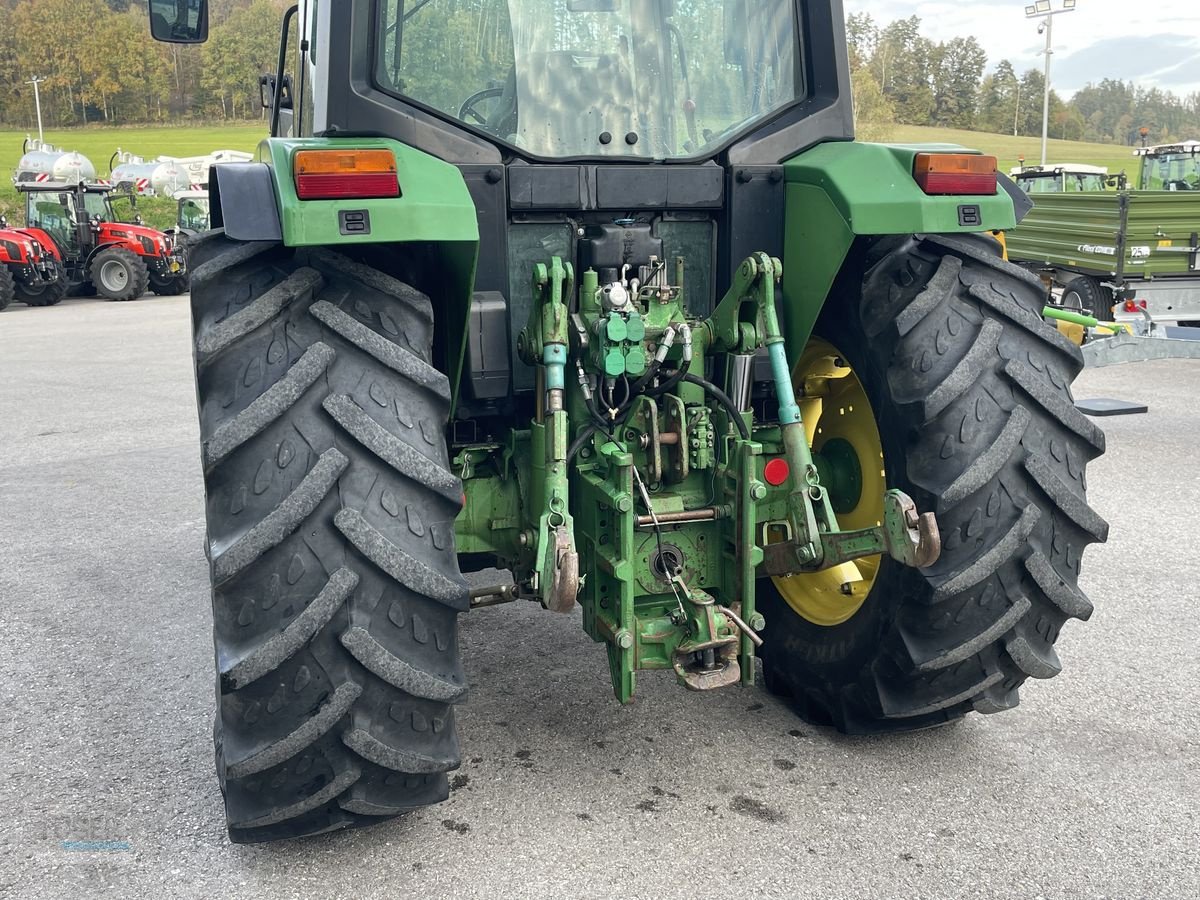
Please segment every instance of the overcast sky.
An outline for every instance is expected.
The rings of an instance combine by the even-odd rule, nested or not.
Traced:
[[[1088,83],[1111,77],[1185,94],[1200,89],[1200,2],[1196,0],[1078,0],[1076,11],[1054,16],[1054,49],[1052,83],[1061,93],[1068,95]],[[882,23],[914,15],[921,17],[923,33],[935,41],[973,34],[988,53],[988,70],[1001,58],[1008,58],[1019,71],[1042,66],[1043,37],[1037,35],[1037,21],[1025,20],[1023,2],[1004,0],[997,2],[905,2],[901,0],[844,0],[847,13],[867,11]],[[1061,8],[1063,0],[1052,0],[1054,8]]]

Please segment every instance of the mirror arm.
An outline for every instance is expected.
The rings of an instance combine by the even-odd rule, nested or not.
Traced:
[[[286,12],[283,19],[274,96],[272,107],[270,133],[271,137],[278,137],[283,87],[283,80],[287,59],[287,50],[290,26],[298,11],[298,4],[294,4]]]

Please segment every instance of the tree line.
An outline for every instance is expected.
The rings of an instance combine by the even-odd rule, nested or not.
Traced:
[[[1009,60],[1002,60],[986,75],[987,55],[974,36],[936,43],[921,34],[921,20],[915,16],[882,25],[864,13],[849,16],[846,24],[860,135],[867,139],[886,138],[890,124],[931,125],[1027,136],[1041,135],[1045,80],[1041,71],[1031,69],[1019,75]],[[1131,145],[1140,143],[1142,127],[1150,144],[1200,137],[1200,91],[1181,97],[1170,92],[1107,78],[1087,85],[1067,101],[1051,89],[1049,131],[1053,138]]]
[[[39,76],[44,124],[50,127],[96,124],[143,124],[191,118],[229,120],[262,118],[257,77],[276,68],[280,21],[289,0],[210,0],[210,40],[201,46],[160,45],[149,36],[146,0],[0,0],[0,125],[28,129],[34,125],[33,76]],[[1044,80],[1040,70],[1018,73],[1007,59],[986,74],[988,55],[973,36],[936,42],[921,34],[921,20],[915,16],[883,24],[866,14],[853,14],[846,20],[859,134],[864,139],[887,139],[891,124],[930,125],[1031,136],[1040,135]],[[1181,97],[1167,91],[1106,78],[1077,92],[1069,101],[1051,91],[1049,132],[1056,138],[1131,145],[1138,142],[1143,127],[1150,142],[1200,137],[1200,91]],[[472,46],[471,37],[458,34],[452,17],[436,24],[442,45]]]
[[[210,39],[199,46],[168,45],[154,41],[149,34],[147,0],[0,0],[0,124],[27,129],[35,123],[34,89],[27,81],[38,76],[43,119],[47,127],[168,122],[183,118],[246,119],[262,116],[257,77],[276,68],[279,32],[285,0],[211,0],[210,5]]]

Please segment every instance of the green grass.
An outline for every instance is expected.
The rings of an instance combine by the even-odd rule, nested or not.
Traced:
[[[1018,165],[1018,158],[1023,155],[1027,164],[1038,164],[1041,159],[1041,137],[1015,137],[1007,135],[928,127],[899,125],[894,127],[890,141],[908,143],[942,142],[959,144],[998,157],[1001,170],[1005,172]],[[1132,176],[1138,170],[1132,147],[1071,141],[1051,140],[1048,145],[1048,163],[1080,163],[1107,167],[1112,175],[1123,170]]]
[[[163,127],[54,129],[45,131],[45,139],[57,147],[80,152],[93,162],[101,178],[109,172],[109,160],[118,148],[151,159],[160,155],[184,157],[206,154],[218,148],[253,152],[260,140],[266,136],[266,124],[204,126],[182,123],[176,126]],[[12,184],[11,173],[21,155],[26,131],[0,131],[0,211],[15,225],[24,221],[23,203]],[[174,221],[174,201],[144,199],[139,202],[139,211],[148,224],[163,228]]]

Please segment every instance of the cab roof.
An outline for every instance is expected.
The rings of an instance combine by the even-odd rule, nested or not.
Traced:
[[[1014,177],[1022,175],[1082,174],[1087,174],[1108,176],[1108,168],[1085,164],[1068,163],[1061,164],[1049,164],[1045,166],[1036,165],[1034,166],[1014,167],[1010,174]]]
[[[16,189],[21,192],[51,192],[58,193],[75,191],[81,184],[76,183],[54,182],[21,182],[16,185]],[[92,183],[83,183],[82,186],[86,192],[99,193],[113,193],[112,186]]]
[[[1135,156],[1159,155],[1171,153],[1200,153],[1200,141],[1193,140],[1174,143],[1158,145],[1142,148],[1137,148],[1133,151]]]

